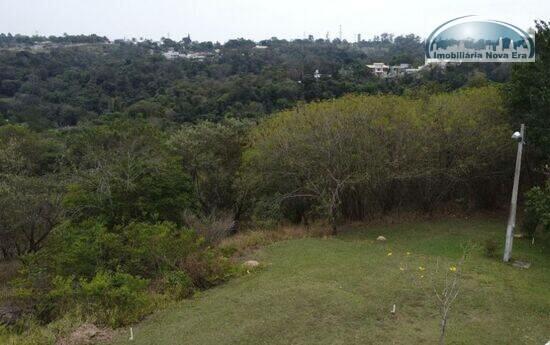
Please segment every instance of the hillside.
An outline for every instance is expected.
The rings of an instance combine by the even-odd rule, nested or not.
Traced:
[[[115,344],[151,345],[156,344],[296,344],[435,344],[439,335],[438,312],[432,287],[432,276],[438,289],[444,281],[435,271],[439,262],[439,270],[444,271],[456,263],[461,254],[461,245],[470,241],[478,245],[464,267],[461,291],[451,311],[447,340],[449,344],[543,344],[547,339],[550,308],[550,273],[548,269],[550,258],[543,248],[530,248],[529,241],[518,240],[515,248],[518,258],[527,259],[534,264],[529,270],[522,270],[499,262],[499,257],[489,258],[483,254],[483,242],[488,239],[501,240],[505,223],[500,220],[478,218],[474,219],[450,219],[431,222],[412,222],[391,226],[375,226],[353,225],[337,238],[314,238],[279,242],[250,255],[264,265],[260,269],[170,308],[133,327],[135,340],[129,343],[127,329],[122,331]],[[388,238],[387,242],[381,243],[375,240],[380,234]],[[396,307],[395,316],[391,312],[394,303]]]
[[[159,118],[167,122],[195,122],[199,120],[219,120],[225,117],[246,118],[257,118],[270,113],[295,106],[299,102],[307,102],[338,97],[348,93],[388,93],[399,94],[416,89],[421,85],[429,85],[429,90],[449,91],[463,86],[471,79],[487,78],[499,82],[507,80],[510,66],[491,64],[452,66],[445,71],[438,70],[396,79],[382,79],[375,77],[367,67],[367,63],[380,62],[397,65],[404,63],[417,67],[423,64],[422,45],[418,36],[412,35],[394,37],[388,35],[357,43],[319,40],[283,40],[273,39],[257,42],[242,39],[229,41],[224,44],[208,42],[195,42],[186,37],[178,42],[168,39],[159,42],[122,40],[109,41],[95,36],[40,37],[8,36],[1,34],[0,42],[0,123],[24,123],[35,129],[43,129],[72,126],[95,120],[102,116],[122,116]]]

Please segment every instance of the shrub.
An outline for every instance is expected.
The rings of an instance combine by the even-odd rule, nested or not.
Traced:
[[[162,272],[177,269],[179,263],[188,256],[197,251],[202,250],[203,245],[203,241],[196,233],[189,229],[179,228],[174,223],[165,222],[157,224],[133,223],[125,227],[115,229],[124,240],[125,246],[114,255],[121,256],[117,265],[123,268],[124,271],[150,278],[160,275]],[[116,257],[112,259],[116,262]]]
[[[234,274],[234,270],[232,264],[228,259],[222,256],[216,251],[212,249],[193,253],[182,262],[181,267],[188,274],[192,281],[194,286],[202,289],[211,287],[219,284],[225,281]]]
[[[190,228],[196,231],[199,236],[203,238],[208,244],[216,244],[223,239],[229,236],[234,224],[233,217],[228,213],[219,213],[213,212],[210,214],[205,216],[199,217],[192,213],[186,212],[183,216],[185,224]]]
[[[194,231],[180,228],[172,223],[149,224],[145,223],[134,223],[109,229],[101,223],[90,220],[79,224],[66,223],[56,229],[45,248],[37,253],[24,257],[23,278],[18,281],[18,296],[29,304],[34,314],[25,319],[54,325],[71,315],[82,315],[82,321],[91,321],[99,325],[118,327],[138,320],[151,311],[156,302],[154,295],[148,293],[149,279],[142,279],[144,275],[156,283],[150,287],[175,299],[187,298],[197,289],[206,288],[222,283],[235,274],[240,267],[236,267],[222,255],[224,250],[207,247],[204,242]],[[286,228],[280,231],[264,231],[242,234],[226,239],[225,251],[234,252],[240,248],[239,242],[244,247],[255,246],[276,240],[307,235],[299,232],[299,228]],[[26,321],[21,332],[28,333],[30,324]]]
[[[165,291],[167,292],[176,299],[182,299],[191,296],[194,290],[193,282],[189,275],[185,272],[181,271],[169,271],[164,274],[163,281],[165,287]]]
[[[490,258],[493,258],[497,256],[500,248],[499,242],[493,239],[487,239],[484,244],[484,251],[486,256]]]
[[[233,265],[216,250],[211,249],[193,230],[179,227],[175,223],[165,222],[155,224],[141,223],[132,223],[126,226],[116,226],[110,229],[100,222],[90,220],[77,224],[68,222],[57,228],[49,239],[46,247],[38,252],[23,257],[22,277],[16,281],[18,298],[25,302],[36,318],[42,322],[52,322],[79,307],[85,315],[93,316],[97,323],[114,327],[134,322],[150,311],[152,304],[152,296],[146,293],[151,280],[162,283],[157,290],[177,299],[189,297],[196,288],[207,288],[223,282],[233,274]]]
[[[138,321],[142,317],[150,311],[150,303],[146,291],[148,280],[133,276],[129,274],[117,272],[113,273],[105,272],[98,272],[91,281],[80,280],[79,298],[85,311],[90,315],[94,315],[98,323],[115,327]]]
[[[32,280],[23,280],[19,281],[18,297],[26,301],[31,305],[34,317],[42,323],[47,323],[60,318],[69,313],[77,311],[82,312],[92,318],[99,324],[115,327],[137,321],[150,311],[151,304],[146,292],[148,280],[120,272],[99,271],[90,279],[83,277],[77,279],[73,276],[63,277],[58,275],[53,277],[49,282],[50,286],[44,287],[31,286]]]
[[[78,224],[67,222],[56,228],[51,235],[45,248],[38,252],[24,257],[24,270],[27,277],[33,279],[33,286],[39,288],[46,288],[47,282],[41,281],[42,286],[37,286],[38,280],[51,280],[54,276],[71,277],[82,277],[91,278],[95,275],[98,268],[109,268],[118,265],[119,261],[115,256],[120,253],[120,249],[123,245],[122,238],[116,234],[112,233],[101,223],[94,220],[89,220]]]
[[[67,160],[76,167],[63,202],[71,219],[78,222],[91,217],[102,219],[109,226],[128,224],[133,221],[153,222],[162,221],[178,222],[181,210],[193,208],[196,200],[190,178],[181,168],[181,163],[168,152],[162,141],[163,135],[158,129],[141,121],[119,120],[106,125],[94,126],[85,126],[67,135]]]
[[[277,195],[274,197],[264,197],[258,198],[255,202],[253,207],[251,211],[251,220],[254,225],[260,228],[276,228],[281,222],[284,218],[284,214],[281,205],[280,200],[281,196]]]
[[[536,232],[539,225],[539,218],[536,213],[532,210],[530,209],[526,209],[522,223],[522,228],[525,233],[531,238],[535,237]]]
[[[172,270],[177,267],[177,263],[190,254],[202,249],[202,241],[193,231],[177,227],[174,223],[164,222],[155,224],[141,223],[132,223],[126,226],[119,226],[110,230],[99,222],[90,220],[79,224],[67,223],[56,229],[46,248],[38,253],[26,256],[24,260],[27,277],[32,280],[34,287],[46,288],[52,284],[42,281],[45,279],[49,281],[56,276],[84,278],[91,279],[97,274],[98,270],[115,271],[122,271],[130,274],[147,278],[152,278],[167,270]]]
[[[529,234],[534,235],[539,226],[545,234],[550,233],[550,179],[548,179],[544,187],[534,187],[527,193],[526,210],[526,223],[527,227],[526,229]]]
[[[281,214],[287,219],[297,221],[306,216],[317,215],[330,221],[335,232],[339,218],[360,219],[374,214],[402,210],[412,211],[419,210],[430,212],[453,200],[462,199],[463,204],[491,207],[498,203],[497,195],[502,187],[501,178],[495,178],[494,171],[502,171],[505,177],[509,171],[505,164],[513,149],[508,139],[507,115],[500,89],[493,86],[467,89],[447,94],[437,94],[417,99],[388,95],[350,95],[334,100],[309,104],[269,116],[250,132],[250,144],[243,154],[242,179],[251,192],[250,197],[259,202],[251,209],[253,218]],[[279,196],[273,205],[269,203],[269,196]]]
[[[67,312],[72,308],[73,308],[77,298],[76,294],[77,287],[73,276],[69,277],[55,276],[52,280],[52,288],[39,299],[35,305],[35,309],[40,320],[48,320],[53,319]]]

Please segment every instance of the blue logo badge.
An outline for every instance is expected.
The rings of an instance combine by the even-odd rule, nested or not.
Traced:
[[[477,16],[466,16],[454,19],[443,24],[434,30],[427,39],[425,43],[425,54],[427,63],[434,62],[535,62],[535,45],[534,38],[524,31],[513,25],[500,21],[484,19]]]

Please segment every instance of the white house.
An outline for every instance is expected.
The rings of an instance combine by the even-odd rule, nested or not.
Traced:
[[[316,80],[320,79],[322,75],[321,74],[318,69],[316,69],[313,75],[313,76]]]
[[[173,59],[185,57],[185,54],[180,53],[170,48],[168,51],[163,53],[163,55],[166,59],[171,60]]]
[[[400,65],[389,66],[382,63],[375,63],[372,65],[367,65],[368,68],[372,70],[375,76],[383,78],[390,78],[401,77],[408,74],[414,74],[420,71],[422,67],[418,68],[413,68],[410,64],[404,63],[398,64]]]
[[[374,63],[371,65],[367,65],[368,68],[371,69],[376,76],[381,77],[386,76],[389,70],[389,66],[384,64],[385,63]]]

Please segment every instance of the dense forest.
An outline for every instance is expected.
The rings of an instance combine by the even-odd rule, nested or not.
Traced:
[[[269,228],[276,224],[326,222],[334,235],[342,222],[375,218],[381,215],[404,212],[428,213],[498,210],[507,205],[516,144],[509,137],[521,122],[527,125],[526,173],[521,184],[525,197],[525,227],[531,236],[543,238],[550,232],[550,184],[548,168],[550,153],[550,26],[539,21],[536,35],[537,63],[512,66],[508,64],[465,64],[423,67],[418,73],[397,78],[377,78],[365,65],[374,62],[420,66],[423,59],[420,37],[384,35],[356,43],[309,39],[288,41],[274,38],[259,42],[241,39],[218,43],[163,39],[160,43],[147,40],[112,41],[96,36],[32,37],[0,34],[0,259],[18,259],[22,265],[9,296],[2,297],[26,316],[13,324],[13,332],[23,332],[34,324],[42,325],[78,313],[97,323],[114,327],[133,323],[152,311],[162,298],[179,299],[222,282],[242,271],[231,263],[232,249],[216,247],[221,239],[250,227]],[[166,58],[168,52],[179,53],[182,57]]]
[[[0,35],[0,120],[12,123],[25,123],[35,129],[67,127],[103,116],[157,117],[171,122],[194,122],[207,119],[217,121],[226,117],[241,118],[254,118],[294,106],[298,103],[339,97],[347,93],[390,93],[399,95],[410,92],[450,91],[471,83],[482,82],[486,79],[502,82],[509,77],[509,66],[488,64],[428,68],[418,75],[382,80],[373,76],[365,64],[375,62],[394,64],[407,63],[418,67],[423,61],[422,44],[418,36],[411,35],[394,37],[384,34],[371,40],[355,43],[309,39],[291,41],[272,39],[256,43],[248,40],[231,40],[223,44],[207,42],[193,42],[188,37],[178,42],[165,38],[161,42],[143,41],[110,41],[94,36],[70,36],[54,38]],[[200,54],[168,60],[163,54],[169,51],[185,54]]]

